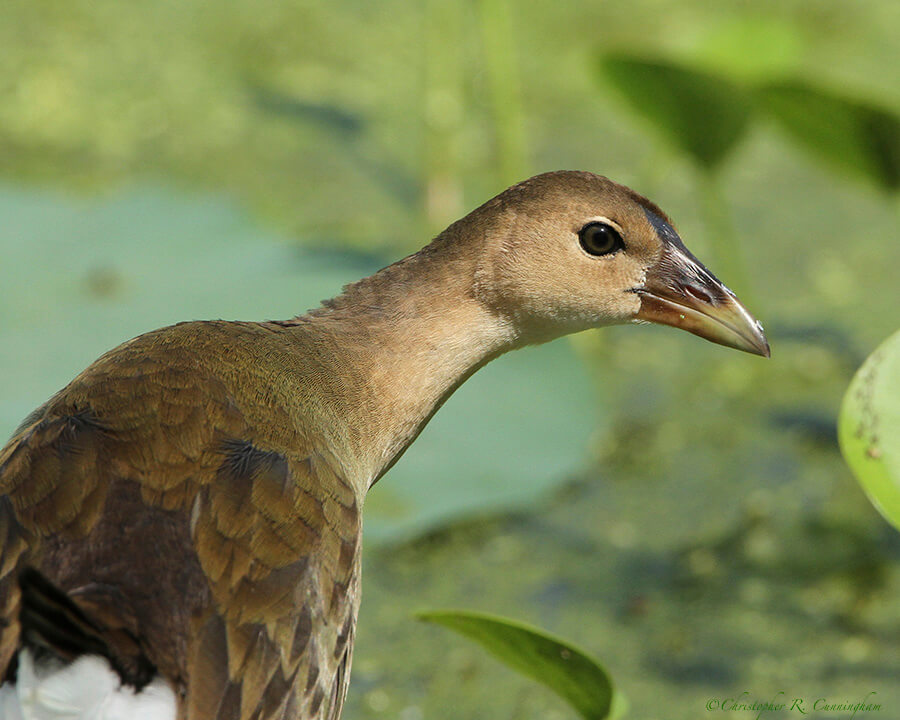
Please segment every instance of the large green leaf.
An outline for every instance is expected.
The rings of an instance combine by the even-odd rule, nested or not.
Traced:
[[[300,248],[269,232],[262,231],[224,199],[203,197],[187,200],[159,190],[140,189],[88,203],[47,193],[0,190],[0,379],[0,445],[23,418],[103,352],[140,333],[182,320],[202,318],[257,319],[290,317],[339,292],[342,285],[370,273],[391,260],[386,257]],[[366,504],[366,540],[390,540],[429,528],[476,509],[482,511],[529,503],[580,468],[598,410],[585,372],[567,342],[558,342],[510,354],[477,373],[450,399],[403,458],[371,492]]]
[[[792,81],[764,86],[758,92],[764,106],[797,143],[834,166],[866,178],[885,189],[894,190],[900,185],[900,118],[889,111],[845,97],[835,92],[822,90],[799,81]]]
[[[751,117],[752,103],[749,94],[739,86],[723,78],[660,60],[651,60],[619,55],[607,55],[600,58],[598,66],[601,74],[626,100],[633,108],[653,124],[661,134],[701,165],[709,169],[718,166],[744,134]]]
[[[744,81],[757,82],[787,75],[793,72],[802,59],[807,41],[806,35],[797,19],[773,14],[738,14],[713,20],[697,28],[697,37],[689,43],[691,61],[716,73]]]
[[[887,520],[900,530],[900,330],[887,339],[865,362],[854,377],[847,391],[841,408],[839,424],[839,440],[844,457],[872,502]]]
[[[603,720],[611,717],[614,709],[614,690],[610,677],[601,665],[586,653],[567,642],[535,628],[497,616],[463,611],[422,612],[417,616],[420,620],[441,625],[476,641],[497,658],[513,669],[543,684],[558,694],[586,720]]]

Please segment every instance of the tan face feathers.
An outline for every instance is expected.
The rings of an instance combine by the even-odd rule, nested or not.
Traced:
[[[575,331],[636,320],[647,320],[681,327],[710,340],[760,354],[769,353],[760,327],[733,295],[684,246],[665,214],[655,205],[629,189],[606,178],[588,173],[563,171],[539,175],[505,191],[461,221],[469,235],[482,237],[484,243],[475,279],[479,300],[515,324],[523,342],[540,342]]]

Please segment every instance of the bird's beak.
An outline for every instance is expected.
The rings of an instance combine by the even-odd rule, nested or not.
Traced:
[[[770,349],[761,325],[748,311],[735,295],[682,246],[668,245],[659,260],[649,271],[642,286],[633,290],[641,297],[641,306],[636,319],[677,327],[716,343],[766,357],[770,357]]]

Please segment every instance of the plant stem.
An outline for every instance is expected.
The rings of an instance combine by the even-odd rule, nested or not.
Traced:
[[[506,186],[524,179],[527,174],[526,144],[522,101],[516,66],[513,24],[509,0],[480,0],[479,4],[483,51],[496,137],[500,185]]]
[[[740,296],[745,304],[752,304],[752,290],[727,202],[720,189],[720,179],[718,174],[712,170],[698,167],[698,189],[702,202],[703,218],[713,251],[715,263],[715,272],[724,278],[724,282]]]
[[[442,229],[461,214],[463,206],[463,187],[460,170],[461,131],[464,111],[462,52],[464,31],[460,4],[438,0],[428,0],[425,5],[424,32],[424,121],[425,187],[424,208],[428,232],[433,233]]]

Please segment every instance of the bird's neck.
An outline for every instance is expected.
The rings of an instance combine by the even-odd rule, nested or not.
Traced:
[[[343,294],[302,318],[298,330],[318,339],[318,357],[323,373],[341,379],[336,386],[332,381],[318,402],[328,405],[329,442],[341,452],[339,460],[362,494],[391,467],[449,395],[478,368],[517,344],[512,326],[486,308],[474,292],[476,270],[475,263],[444,248],[436,260],[428,248],[346,288]]]

